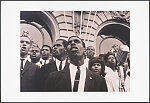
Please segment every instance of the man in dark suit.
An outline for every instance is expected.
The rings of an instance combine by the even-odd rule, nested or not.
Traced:
[[[67,58],[67,51],[66,49],[67,41],[63,39],[57,39],[52,48],[53,58],[53,60],[51,62],[47,64],[42,66],[41,69],[41,80],[42,78],[41,83],[42,81],[41,86],[42,86],[41,88],[45,87],[44,86],[45,79],[46,80],[48,77],[49,73],[56,71],[59,71],[63,69],[65,65]]]
[[[86,48],[84,43],[80,38],[76,36],[73,36],[69,38],[67,45],[68,54],[70,63],[67,62],[63,70],[61,71],[54,72],[50,74],[48,79],[47,79],[45,87],[45,91],[54,91],[63,92],[67,91],[77,92],[94,91],[99,91],[103,92],[108,91],[107,88],[106,83],[104,78],[87,69],[86,64],[84,64],[84,62],[85,56],[84,58],[85,48]]]
[[[24,33],[20,38],[20,57],[21,63],[19,64],[21,64],[20,68],[21,72],[20,70],[20,77],[21,75],[20,80],[21,92],[30,92],[37,91],[37,73],[39,69],[38,66],[37,66],[33,63],[28,61],[27,58],[29,49],[31,45],[31,40],[29,36],[28,36],[26,32],[24,32]]]

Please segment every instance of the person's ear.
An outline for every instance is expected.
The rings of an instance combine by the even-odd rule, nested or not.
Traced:
[[[84,56],[88,55],[87,54],[87,52],[85,48],[84,50]]]
[[[65,52],[67,56],[68,54],[68,52],[65,48]]]

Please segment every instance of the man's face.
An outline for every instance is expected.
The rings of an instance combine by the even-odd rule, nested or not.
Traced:
[[[26,55],[27,55],[30,48],[30,39],[27,37],[21,37],[20,40],[20,53]]]
[[[42,49],[42,59],[47,60],[49,58],[50,52],[50,48],[46,46],[45,45]]]
[[[31,60],[32,59],[36,59],[37,60],[41,58],[40,49],[37,47],[32,47],[30,55]]]
[[[53,51],[53,56],[55,57],[65,55],[65,48],[63,44],[63,41],[59,40],[55,42],[52,49],[53,49],[52,53]]]
[[[83,56],[85,51],[85,47],[84,49],[82,42],[79,38],[75,37],[71,37],[68,41],[68,46],[67,47],[68,53],[70,57],[70,58],[78,56],[77,57]]]
[[[113,55],[109,55],[107,61],[108,65],[112,67],[113,65],[113,68],[116,64],[116,60],[114,56]]]
[[[87,46],[87,57],[90,58],[94,56],[95,52],[95,50],[93,46],[89,46],[88,48]]]
[[[100,74],[101,70],[101,64],[99,63],[94,63],[91,68],[91,70],[99,74]]]

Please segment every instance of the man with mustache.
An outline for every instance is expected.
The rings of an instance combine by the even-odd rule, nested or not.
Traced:
[[[106,83],[104,78],[91,71],[87,69],[86,64],[84,64],[85,54],[84,56],[85,50],[85,44],[79,37],[75,36],[72,36],[68,39],[67,48],[69,59],[70,62],[66,62],[66,64],[63,70],[62,71],[54,72],[49,75],[49,77],[46,82],[45,89],[47,91],[56,91],[63,92],[67,91],[77,92],[94,91],[107,91],[107,88]]]
[[[23,92],[30,92],[37,91],[37,87],[36,83],[38,82],[36,82],[37,78],[36,80],[37,74],[37,70],[38,72],[39,67],[33,63],[28,61],[27,58],[29,49],[31,45],[31,41],[30,37],[26,34],[24,33],[20,38],[20,65],[21,63],[20,68],[20,77],[21,75],[20,82],[21,86],[20,91]]]

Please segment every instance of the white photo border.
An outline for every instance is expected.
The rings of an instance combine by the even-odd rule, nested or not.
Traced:
[[[149,101],[149,1],[2,1],[1,4],[1,44],[2,42],[1,49],[1,101],[4,102],[62,102],[107,102],[116,102],[123,101],[121,102],[134,101],[140,102],[143,101]],[[118,92],[110,92],[106,93],[102,92],[88,92],[72,93],[62,92],[64,93],[56,92],[20,92],[20,71],[16,68],[19,68],[19,57],[20,52],[19,48],[20,32],[20,11],[73,11],[86,11],[90,10],[95,11],[130,11],[130,59],[131,73],[130,88],[130,92],[116,93]]]

